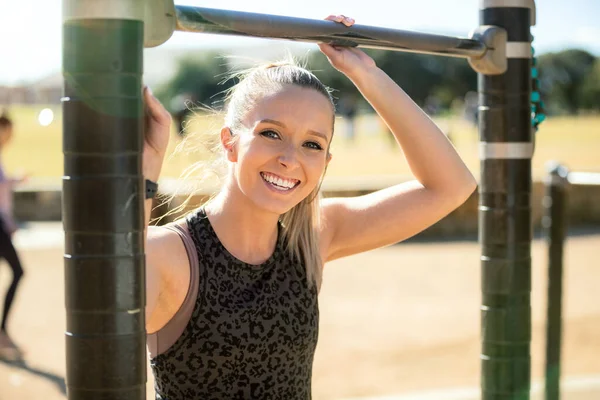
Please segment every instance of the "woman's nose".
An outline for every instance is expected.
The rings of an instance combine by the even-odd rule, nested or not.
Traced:
[[[298,166],[299,162],[298,163],[297,151],[294,145],[289,145],[282,148],[282,149],[278,157],[278,160],[281,165],[289,169],[292,169]]]

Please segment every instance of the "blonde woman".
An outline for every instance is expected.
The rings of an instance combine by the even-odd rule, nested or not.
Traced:
[[[396,243],[422,231],[461,205],[477,187],[475,180],[443,133],[361,49],[318,45],[333,66],[349,78],[391,129],[409,164],[415,180],[360,197],[319,200],[318,192],[328,164],[332,161],[331,143],[334,125],[334,104],[328,89],[308,70],[289,63],[275,63],[254,68],[231,92],[220,137],[222,156],[228,166],[223,185],[214,199],[171,225],[147,228],[147,320],[148,341],[157,399],[310,399],[312,365],[318,334],[318,296],[323,268],[328,261]],[[144,96],[149,110],[142,169],[147,180],[158,180],[169,137],[170,117],[147,89]],[[328,19],[351,26],[355,21],[343,16],[332,16]],[[151,200],[146,200],[146,220],[150,216]]]

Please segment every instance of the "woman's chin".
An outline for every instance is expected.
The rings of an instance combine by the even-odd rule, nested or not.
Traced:
[[[299,202],[289,201],[285,201],[270,199],[264,199],[264,198],[254,202],[256,203],[260,208],[268,212],[280,215],[282,215],[286,213],[295,207]]]

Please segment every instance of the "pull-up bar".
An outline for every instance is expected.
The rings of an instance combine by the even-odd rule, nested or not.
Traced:
[[[247,36],[307,42],[326,42],[343,46],[356,46],[375,49],[408,51],[464,57],[482,58],[488,49],[481,41],[471,39],[360,25],[349,27],[330,21],[309,19],[244,12],[185,6],[176,6],[177,31]]]
[[[346,26],[330,21],[207,8],[177,5],[172,10],[161,13],[146,14],[146,22],[150,30],[159,29],[158,33],[152,42],[146,40],[146,47],[156,46],[167,40],[174,31],[230,35],[317,43],[324,42],[336,45],[430,54],[468,58],[475,71],[486,74],[499,74],[506,70],[505,48],[506,44],[506,31],[494,26],[484,26],[474,30],[470,38],[457,37],[361,25]]]

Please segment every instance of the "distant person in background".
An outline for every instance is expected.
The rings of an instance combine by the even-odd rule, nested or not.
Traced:
[[[185,123],[189,113],[189,111],[186,107],[172,114],[172,116],[176,124],[177,128],[177,133],[180,137],[184,137],[185,135],[185,127],[184,123]]]
[[[352,93],[342,95],[339,101],[338,106],[338,110],[340,114],[344,117],[346,128],[346,138],[348,142],[354,142],[355,136],[355,118],[357,111],[357,94]]]
[[[475,92],[469,92],[465,95],[464,104],[464,109],[463,118],[475,126],[479,125],[478,124],[478,109],[479,105],[478,100],[478,94]]]
[[[435,117],[439,114],[442,109],[442,107],[440,99],[434,95],[430,95],[425,99],[425,103],[423,107],[423,111],[424,111],[431,117]]]
[[[1,317],[0,334],[0,358],[8,358],[15,359],[21,357],[21,352],[8,335],[7,328],[8,317],[12,306],[19,283],[23,275],[23,270],[18,256],[12,241],[12,235],[18,229],[12,214],[12,191],[15,186],[25,180],[25,178],[12,178],[5,175],[1,158],[0,159],[0,258],[5,259],[12,271],[13,276],[12,281],[5,296]],[[12,137],[13,123],[3,112],[0,116],[0,155]]]
[[[172,114],[172,117],[177,127],[177,134],[182,138],[186,135],[186,125],[187,119],[192,113],[191,107],[195,102],[195,96],[191,93],[184,93],[174,97],[171,102],[171,108],[175,110]]]

